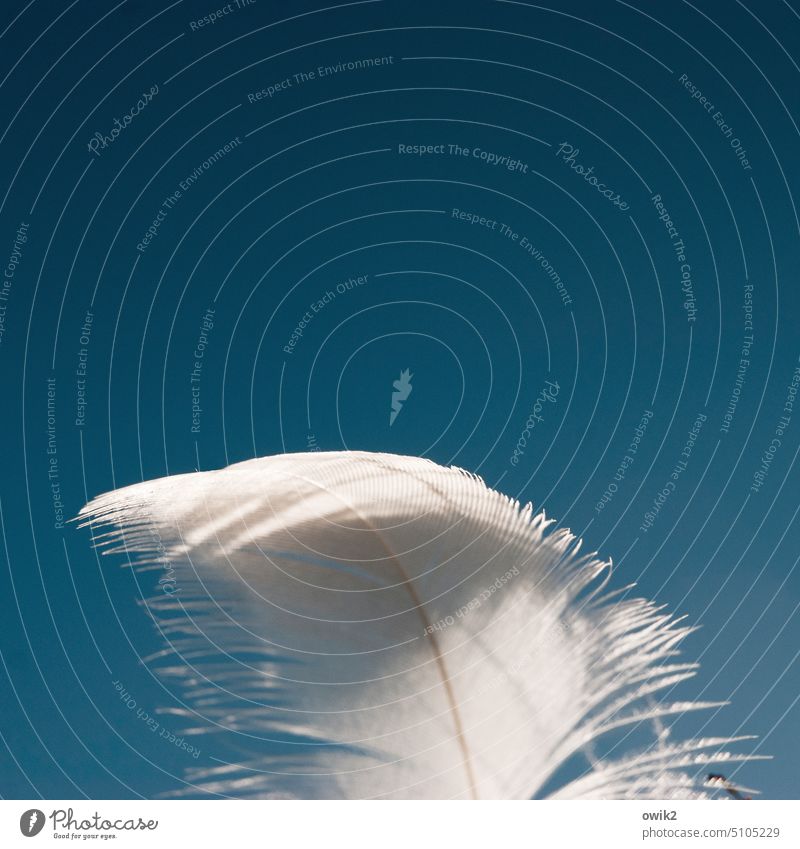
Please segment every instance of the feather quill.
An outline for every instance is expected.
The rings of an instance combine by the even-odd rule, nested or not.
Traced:
[[[539,796],[562,764],[607,731],[714,705],[710,703],[652,703],[652,694],[694,675],[694,665],[675,661],[676,647],[691,629],[650,602],[602,596],[611,564],[580,551],[580,542],[567,529],[549,530],[550,519],[487,487],[476,475],[419,458],[361,452],[315,452],[252,459],[220,470],[166,477],[103,494],[84,507],[78,518],[101,533],[95,539],[108,552],[127,552],[137,567],[169,569],[172,589],[147,602],[168,646],[153,663],[162,675],[178,682],[188,732],[207,733],[210,728],[236,732],[242,754],[235,761],[195,772],[190,778],[209,792],[232,796],[326,798],[531,798]],[[654,747],[613,761],[594,763],[586,774],[551,793],[554,798],[696,798],[707,794],[694,772],[710,761],[748,759],[722,750],[735,740],[709,738]]]

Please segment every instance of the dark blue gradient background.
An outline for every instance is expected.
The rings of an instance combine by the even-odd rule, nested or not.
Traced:
[[[505,492],[543,508],[616,563],[613,585],[655,598],[702,626],[684,645],[684,658],[701,662],[700,674],[668,695],[732,703],[674,720],[674,735],[759,735],[738,748],[776,757],[729,768],[736,779],[772,798],[798,797],[798,603],[800,405],[795,408],[759,488],[752,485],[777,428],[800,353],[798,184],[800,12],[797,2],[555,2],[357,2],[334,6],[257,0],[194,32],[189,23],[215,10],[212,2],[7,2],[1,11],[0,261],[18,260],[6,287],[0,353],[2,384],[0,796],[65,798],[151,797],[184,789],[186,768],[210,766],[245,744],[217,733],[193,739],[198,757],[157,737],[118,697],[118,680],[148,714],[180,704],[141,662],[162,645],[138,599],[151,594],[158,578],[95,556],[86,532],[59,522],[54,492],[69,519],[95,494],[140,480],[285,451],[354,448],[416,454],[471,469]],[[650,198],[659,193],[686,247],[696,314],[691,322],[670,237]],[[527,166],[515,172],[469,155],[402,155],[397,145],[455,145],[515,157]],[[197,167],[236,136],[242,142],[215,163],[168,209],[146,251],[136,249],[164,202]],[[643,518],[669,479],[699,414],[706,416],[685,469],[648,530]],[[86,148],[156,84],[159,93],[98,157]],[[556,154],[563,142],[630,206],[615,207]],[[646,409],[653,413],[638,451],[609,503],[596,510]],[[510,459],[546,379],[560,385],[514,465]],[[295,83],[293,74],[380,55],[393,62]],[[193,431],[191,375],[204,314],[215,311],[202,361]],[[392,383],[408,367],[414,389],[390,428]],[[752,344],[742,382],[739,375],[747,285],[752,285]],[[330,290],[336,295],[312,317],[290,355],[283,350],[302,316]],[[565,305],[550,274],[520,246],[523,235],[541,252],[570,295]],[[456,219],[453,208],[507,224],[520,238]],[[86,422],[76,425],[81,350],[86,364]],[[712,114],[719,111],[747,154],[747,171]],[[292,85],[251,104],[247,96],[287,78]],[[679,80],[684,73],[714,106],[710,113]],[[180,735],[182,719],[158,713],[160,725]],[[358,275],[368,281],[340,294],[335,285]],[[723,420],[735,390],[739,399],[727,431]],[[81,338],[87,311],[93,315],[89,340]],[[55,386],[48,432],[48,379]]]

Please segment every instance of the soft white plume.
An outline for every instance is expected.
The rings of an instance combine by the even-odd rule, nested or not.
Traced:
[[[525,798],[537,797],[558,768],[599,736],[616,728],[711,705],[699,703],[654,703],[651,695],[693,675],[694,665],[675,661],[676,647],[690,629],[648,601],[601,597],[611,564],[579,552],[580,544],[566,529],[548,531],[549,519],[488,488],[474,475],[417,458],[355,451],[268,456],[214,471],[174,476],[130,486],[96,498],[79,515],[86,525],[111,528],[97,539],[111,551],[128,551],[137,565],[169,568],[174,591],[148,602],[169,647],[154,662],[161,673],[179,682],[189,729],[223,728],[239,732],[240,760],[192,776],[208,790],[229,795],[319,798]],[[665,742],[610,762],[595,762],[585,775],[551,794],[559,798],[694,797],[704,794],[698,772],[706,762],[744,759],[721,750],[732,740],[710,738],[680,743]],[[261,745],[272,738],[290,742],[281,748]]]

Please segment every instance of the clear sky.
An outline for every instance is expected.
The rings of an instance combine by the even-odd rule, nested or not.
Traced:
[[[770,798],[798,798],[799,489],[800,406],[793,405],[799,377],[798,68],[800,25],[797,3],[670,3],[355,2],[331,11],[317,3],[241,3],[211,21],[208,3],[78,3],[4,3],[0,15],[3,78],[0,334],[2,393],[0,716],[0,795],[7,797],[151,797],[178,789],[188,768],[213,764],[214,737],[199,741],[199,754],[157,738],[120,699],[118,683],[149,713],[176,702],[141,662],[161,645],[138,599],[157,581],[94,555],[86,533],[65,522],[93,495],[135,481],[286,451],[353,448],[422,455],[469,469],[509,494],[542,507],[616,564],[612,586],[630,584],[702,627],[684,643],[684,658],[701,662],[700,674],[670,696],[732,702],[728,707],[677,719],[675,734],[759,735],[747,748],[776,758],[741,766],[735,777]],[[411,388],[392,422],[394,384],[406,369]]]

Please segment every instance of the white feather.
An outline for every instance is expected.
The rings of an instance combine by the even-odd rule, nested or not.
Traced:
[[[693,665],[673,662],[676,646],[690,630],[647,601],[599,598],[611,564],[579,553],[580,543],[566,530],[548,531],[548,519],[490,489],[474,475],[417,458],[359,452],[280,455],[239,463],[222,470],[174,476],[135,485],[95,498],[79,515],[87,525],[112,528],[98,539],[112,551],[127,551],[138,565],[169,569],[172,590],[148,602],[170,646],[156,665],[163,674],[178,679],[194,731],[216,727],[240,732],[240,759],[194,776],[209,791],[231,795],[324,798],[528,798],[538,795],[563,762],[608,730],[709,704],[647,704],[649,695],[693,675]],[[554,793],[561,798],[696,796],[703,792],[689,768],[735,756],[718,751],[730,740],[711,739],[654,748],[612,763],[596,762],[589,773]],[[280,748],[262,744],[274,739],[291,743]]]

